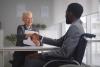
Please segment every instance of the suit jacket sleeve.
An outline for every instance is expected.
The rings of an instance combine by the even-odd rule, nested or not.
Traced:
[[[26,35],[24,33],[24,28],[22,28],[22,25],[19,25],[17,28],[17,45],[21,46],[22,44],[23,46],[23,40],[25,39]]]
[[[60,37],[62,38],[57,39],[53,39],[45,37],[43,37],[42,43],[53,45],[56,46],[60,46],[58,47],[62,46],[63,41],[65,36]]]

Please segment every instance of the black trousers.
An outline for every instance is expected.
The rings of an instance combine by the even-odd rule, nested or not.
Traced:
[[[36,53],[38,51],[16,51],[15,53],[14,51],[13,58],[12,67],[23,67],[25,60],[25,58],[27,55]]]

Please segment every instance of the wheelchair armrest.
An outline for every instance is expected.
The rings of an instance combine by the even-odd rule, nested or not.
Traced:
[[[84,33],[84,35],[83,33],[81,37],[93,38],[94,37],[95,39],[96,35],[88,33]]]

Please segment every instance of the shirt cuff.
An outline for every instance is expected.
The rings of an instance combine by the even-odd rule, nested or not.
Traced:
[[[43,41],[43,37],[42,35],[41,42]]]

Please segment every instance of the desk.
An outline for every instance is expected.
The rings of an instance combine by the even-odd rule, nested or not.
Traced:
[[[16,46],[12,47],[3,47],[1,48],[0,46],[0,52],[5,51],[45,51],[49,50],[58,49],[59,47],[52,46],[48,47],[49,46],[44,46],[35,47],[33,46],[34,47],[30,46],[21,47]]]
[[[14,46],[12,47],[0,47],[0,51],[2,54],[2,63],[0,63],[1,64],[0,67],[4,67],[4,55],[5,57],[4,52],[17,51],[47,51],[57,49],[60,47],[50,46],[42,46],[36,47],[28,46],[22,47]]]

